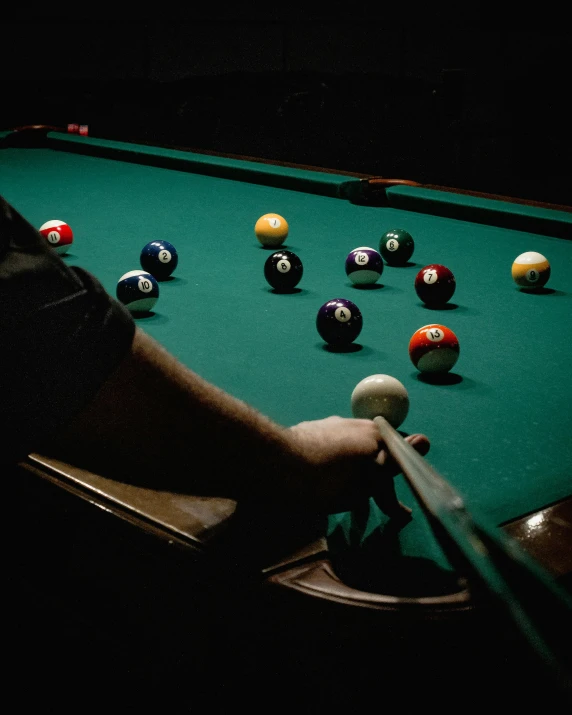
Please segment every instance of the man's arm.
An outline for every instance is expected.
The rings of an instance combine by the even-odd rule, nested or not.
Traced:
[[[85,409],[80,412],[69,426],[37,447],[42,453],[111,478],[161,489],[169,489],[195,494],[265,501],[277,499],[322,512],[339,511],[380,490],[383,481],[390,485],[395,468],[380,465],[385,456],[380,450],[379,432],[372,421],[332,417],[287,428],[277,424],[246,404],[208,382],[186,367],[142,330],[137,329],[131,351]],[[418,438],[419,449],[424,452],[428,444],[425,438]]]

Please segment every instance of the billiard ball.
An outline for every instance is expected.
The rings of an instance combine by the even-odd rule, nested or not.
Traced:
[[[256,222],[254,229],[255,234],[259,242],[265,247],[271,247],[276,248],[282,245],[288,236],[289,227],[285,218],[275,213],[268,213],[260,217]]]
[[[287,292],[292,291],[302,278],[303,272],[303,265],[299,257],[291,251],[283,249],[275,252],[266,259],[264,267],[264,274],[267,281],[277,292]]]
[[[353,284],[360,285],[375,284],[382,274],[384,266],[382,258],[378,251],[369,247],[359,247],[352,250],[346,257],[345,268],[346,274]]]
[[[163,240],[155,240],[146,244],[142,250],[140,256],[140,263],[143,270],[149,273],[158,280],[164,280],[171,276],[178,264],[178,254],[176,249],[170,242]]]
[[[418,329],[412,336],[409,343],[409,356],[415,367],[422,373],[444,373],[450,371],[457,361],[459,356],[459,340],[453,331],[447,327],[439,324],[429,324]]]
[[[59,220],[49,220],[41,225],[39,231],[42,236],[46,239],[48,243],[57,253],[62,255],[67,253],[73,241],[73,233],[71,227],[63,221]]]
[[[395,266],[403,266],[408,262],[412,255],[414,250],[414,240],[410,233],[402,229],[393,229],[384,233],[380,239],[379,248],[379,252],[388,265]]]
[[[340,298],[330,300],[323,304],[318,312],[316,322],[318,332],[324,341],[333,346],[343,346],[352,343],[358,336],[362,330],[363,322],[362,314],[357,306],[350,300]]]
[[[159,295],[159,285],[155,278],[149,273],[142,270],[133,270],[122,275],[118,281],[116,288],[116,295],[119,301],[123,303],[131,313],[143,313],[151,311],[158,299]]]
[[[408,413],[410,404],[408,393],[404,385],[394,377],[384,374],[374,374],[363,379],[356,385],[351,395],[351,408],[354,418],[373,419],[378,416],[382,416],[396,429],[403,423]]]
[[[541,288],[546,284],[550,276],[551,268],[547,259],[540,253],[531,251],[520,254],[514,261],[512,265],[512,277],[514,281],[519,287],[532,288]]]
[[[437,264],[430,264],[421,269],[416,276],[414,285],[418,296],[426,305],[433,306],[437,306],[442,305],[448,302],[454,293],[456,288],[456,282],[453,274],[447,267]]]

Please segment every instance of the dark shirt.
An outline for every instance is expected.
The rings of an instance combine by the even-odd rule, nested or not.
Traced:
[[[60,433],[73,418],[93,397],[129,350],[134,336],[135,327],[132,317],[125,307],[109,295],[95,277],[80,268],[68,266],[32,225],[0,196],[0,410],[1,422],[0,463],[15,462],[34,450],[36,445],[53,434]]]

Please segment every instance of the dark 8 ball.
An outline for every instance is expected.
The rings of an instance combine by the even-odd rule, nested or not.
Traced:
[[[303,265],[299,257],[291,251],[287,250],[280,250],[275,252],[267,258],[264,267],[264,274],[267,281],[277,292],[288,292],[293,290],[302,278],[303,272]]]

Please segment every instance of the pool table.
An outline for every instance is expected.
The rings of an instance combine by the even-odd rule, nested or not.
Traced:
[[[427,461],[459,492],[467,506],[516,540],[558,583],[569,589],[572,570],[572,388],[569,365],[572,330],[572,209],[415,183],[161,146],[144,145],[42,129],[0,133],[0,193],[35,226],[59,218],[73,227],[74,241],[64,261],[90,270],[113,296],[119,276],[138,267],[140,250],[149,240],[166,239],[177,247],[180,262],[171,279],[161,282],[156,308],[135,321],[190,368],[285,426],[334,414],[351,417],[350,395],[356,384],[368,375],[383,373],[399,378],[409,392],[410,408],[402,433],[425,432],[432,442]],[[310,632],[330,641],[356,643],[376,631],[383,634],[440,630],[438,639],[458,639],[459,628],[480,629],[471,587],[453,568],[403,476],[395,479],[399,498],[413,509],[411,521],[397,528],[371,501],[355,512],[330,515],[327,521],[282,530],[252,574],[230,566],[223,577],[211,563],[224,563],[224,544],[236,528],[237,505],[233,501],[156,490],[109,480],[34,453],[15,469],[14,489],[19,539],[27,533],[28,553],[36,552],[35,565],[70,607],[84,612],[90,594],[90,615],[117,632],[129,621],[141,632],[141,618],[165,639],[164,621],[150,615],[168,592],[170,618],[183,628],[198,628],[192,598],[218,599],[231,578],[237,612],[256,602],[256,627],[262,629],[278,628],[294,640]],[[284,246],[298,254],[305,270],[295,291],[276,293],[264,279],[263,266],[269,254],[253,233],[257,218],[272,211],[286,217],[290,230]],[[378,248],[381,234],[393,228],[404,228],[415,238],[414,254],[404,267],[385,266],[378,283],[365,287],[352,284],[343,270],[347,253],[360,245]],[[451,372],[439,378],[420,373],[409,360],[408,343],[415,330],[430,323],[446,324],[459,337],[460,357]],[[323,302],[340,297],[350,298],[363,312],[363,330],[346,350],[329,349],[316,331],[316,315]],[[449,303],[433,309],[421,303],[413,288],[416,273],[428,263],[445,264],[456,277],[456,290]],[[551,277],[543,290],[518,289],[510,274],[514,258],[525,251],[539,251],[551,261]],[[276,532],[292,525],[283,513],[274,524]],[[108,605],[104,596],[117,589],[124,595]],[[268,531],[272,514],[260,518]],[[254,535],[246,548],[257,549]]]

